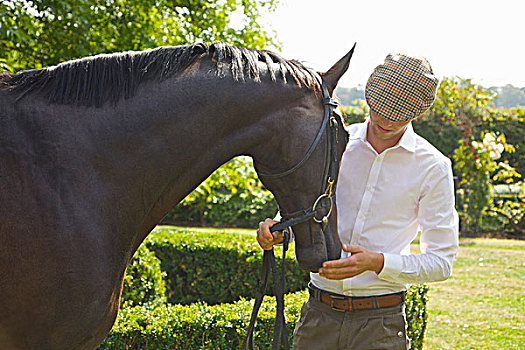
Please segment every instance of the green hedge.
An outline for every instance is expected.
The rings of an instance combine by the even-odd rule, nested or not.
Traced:
[[[116,324],[99,349],[189,349],[231,349],[240,347],[250,318],[253,300],[246,300],[242,295],[252,297],[256,289],[262,260],[262,252],[256,242],[254,235],[222,230],[181,229],[172,227],[159,227],[141,246],[132,260],[124,282],[123,301]],[[407,295],[406,310],[408,325],[408,335],[411,341],[411,349],[421,349],[427,320],[426,306],[428,286],[413,286]],[[287,294],[285,298],[287,326],[291,337],[302,304],[307,299],[307,292],[303,290],[308,281],[308,273],[300,270],[294,259],[293,243],[287,259],[287,289],[298,288],[300,292]],[[260,349],[270,348],[275,314],[275,298],[266,297],[259,315],[254,340]],[[179,306],[165,302],[179,298]],[[225,299],[229,304],[208,305]],[[281,252],[276,251],[278,258]]]
[[[278,209],[277,204],[271,192],[266,189],[259,180],[255,171],[252,158],[247,156],[240,156],[232,159],[217,169],[181,202],[172,209],[162,220],[162,224],[184,223],[184,225],[203,225],[214,226],[227,225],[231,227],[256,227],[261,219],[274,216]]]
[[[155,256],[154,252],[150,251],[144,243],[138,249],[133,258],[126,271],[121,298],[122,304],[127,306],[142,305],[157,305],[167,303],[166,294],[166,288],[165,283],[166,273],[161,270],[161,264],[159,259]]]
[[[204,301],[211,304],[237,301],[240,297],[253,298],[258,284],[262,261],[262,252],[255,239],[255,230],[248,234],[225,232],[224,230],[200,232],[196,230],[189,230],[173,228],[164,228],[157,230],[148,237],[146,244],[150,250],[154,252],[161,262],[161,268],[167,275],[166,285],[168,302],[174,304],[188,304],[197,301]],[[309,273],[298,268],[294,253],[293,244],[286,256],[286,281],[287,293],[303,289],[309,281]],[[281,265],[282,249],[276,248],[277,266]]]
[[[99,350],[110,349],[115,350],[132,349],[183,349],[187,350],[200,349],[238,349],[242,344],[250,317],[253,304],[253,300],[241,300],[234,303],[210,306],[204,303],[197,303],[190,305],[164,305],[160,307],[142,306],[121,309],[116,323],[108,336],[100,346]],[[421,300],[426,298],[427,288],[417,286],[410,289],[407,298],[407,314],[410,324],[407,335],[411,341],[411,349],[422,349],[424,331],[426,323],[426,312],[418,312],[425,309]],[[275,311],[275,298],[265,297],[254,332],[254,343],[257,349],[271,349]],[[302,304],[307,298],[307,291],[296,292],[285,296],[285,316],[291,342],[293,342],[292,335]]]
[[[406,309],[407,331],[408,336],[411,341],[411,349],[422,349],[424,336],[427,326],[428,315],[426,309],[428,298],[427,294],[429,289],[428,285],[414,285],[409,288],[405,305]]]

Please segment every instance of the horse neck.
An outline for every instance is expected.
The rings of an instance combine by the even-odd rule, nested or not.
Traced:
[[[129,206],[127,217],[142,218],[138,225],[140,232],[148,232],[166,213],[171,207],[183,198],[222,164],[237,155],[261,153],[261,148],[272,154],[270,146],[265,144],[270,134],[277,132],[278,125],[283,126],[283,120],[276,121],[278,111],[295,102],[301,95],[299,89],[276,83],[238,83],[217,79],[173,79],[160,84],[150,84],[142,88],[134,98],[119,105],[112,115],[120,117],[117,142],[109,146],[105,144],[101,151],[115,154],[109,157],[119,164],[113,164],[113,169],[120,169],[119,177],[115,177],[114,182],[119,189],[113,195],[122,195],[121,190],[129,197],[140,201],[139,205]],[[134,188],[124,187],[124,184],[139,184]],[[122,154],[123,144],[126,149]]]

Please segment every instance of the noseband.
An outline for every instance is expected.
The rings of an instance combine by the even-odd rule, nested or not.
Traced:
[[[253,349],[253,334],[258,312],[263,300],[271,268],[274,281],[273,291],[276,298],[277,306],[272,346],[272,350],[278,350],[282,342],[285,349],[289,349],[289,340],[284,315],[285,271],[285,261],[289,240],[289,234],[285,229],[312,219],[321,225],[323,231],[332,212],[333,205],[335,173],[338,168],[337,141],[337,119],[335,110],[338,105],[337,101],[330,96],[328,89],[319,75],[315,75],[321,86],[323,95],[324,115],[321,126],[313,142],[300,162],[291,168],[283,172],[275,174],[258,173],[259,177],[274,178],[280,178],[291,174],[301,167],[310,157],[319,143],[328,125],[328,149],[323,176],[321,193],[311,207],[290,213],[280,213],[284,220],[275,224],[270,228],[270,232],[283,231],[283,252],[281,268],[281,279],[277,278],[278,274],[273,249],[264,251],[262,271],[249,326],[242,346],[242,350]],[[327,207],[328,211],[320,220],[317,216],[317,211]]]

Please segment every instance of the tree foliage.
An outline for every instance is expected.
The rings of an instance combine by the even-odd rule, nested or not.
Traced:
[[[512,107],[521,106],[525,107],[525,88],[521,88],[515,87],[511,84],[507,84],[507,85],[499,87],[491,87],[490,90],[496,92],[498,97],[494,100],[496,107],[501,107],[508,108]]]
[[[180,222],[188,224],[198,225],[202,224],[219,226],[224,225],[242,227],[256,227],[259,221],[267,217],[274,217],[278,210],[273,195],[259,182],[251,157],[241,156],[233,159],[219,168],[191,193],[164,218],[163,223],[176,223]]]
[[[254,48],[261,48],[268,45],[279,46],[274,34],[267,32],[257,21],[262,12],[274,10],[279,0],[102,0],[85,1],[67,0],[5,0],[0,3],[0,68],[15,71],[22,69],[38,68],[57,64],[63,61],[96,54],[130,50],[141,50],[158,46],[188,44],[198,41],[207,42],[222,41],[231,44]]]
[[[495,203],[491,194],[495,183],[513,183],[522,180],[522,176],[518,171],[523,153],[514,152],[524,146],[523,131],[523,115],[519,108],[511,111],[494,108],[494,102],[498,94],[475,83],[468,79],[444,78],[440,84],[436,101],[430,110],[419,120],[414,125],[415,130],[430,141],[444,153],[453,159],[458,199],[458,208],[461,215],[462,231],[478,232],[497,228],[499,226],[494,213]],[[525,206],[518,203],[518,211],[523,213]],[[509,208],[505,200],[499,207]]]
[[[342,104],[346,106],[358,106],[360,102],[359,101],[365,99],[364,93],[364,89],[360,86],[358,87],[347,88],[341,87],[336,87],[335,94]]]

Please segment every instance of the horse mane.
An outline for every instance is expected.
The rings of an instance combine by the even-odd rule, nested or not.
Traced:
[[[272,52],[265,50],[255,50],[235,47],[222,43],[215,43],[209,46],[199,43],[185,46],[163,47],[137,52],[132,51],[112,54],[105,54],[69,61],[47,68],[0,74],[0,89],[19,93],[19,99],[29,94],[42,93],[51,103],[93,106],[100,106],[108,101],[115,103],[123,97],[130,98],[142,82],[155,79],[161,81],[184,71],[198,61],[208,57],[214,64],[213,75],[223,78],[229,75],[236,81],[241,82],[249,81],[260,82],[265,70],[270,76],[272,81],[276,81],[279,76],[285,84],[289,76],[298,85],[318,90],[319,86],[314,72],[295,60],[287,60]]]

